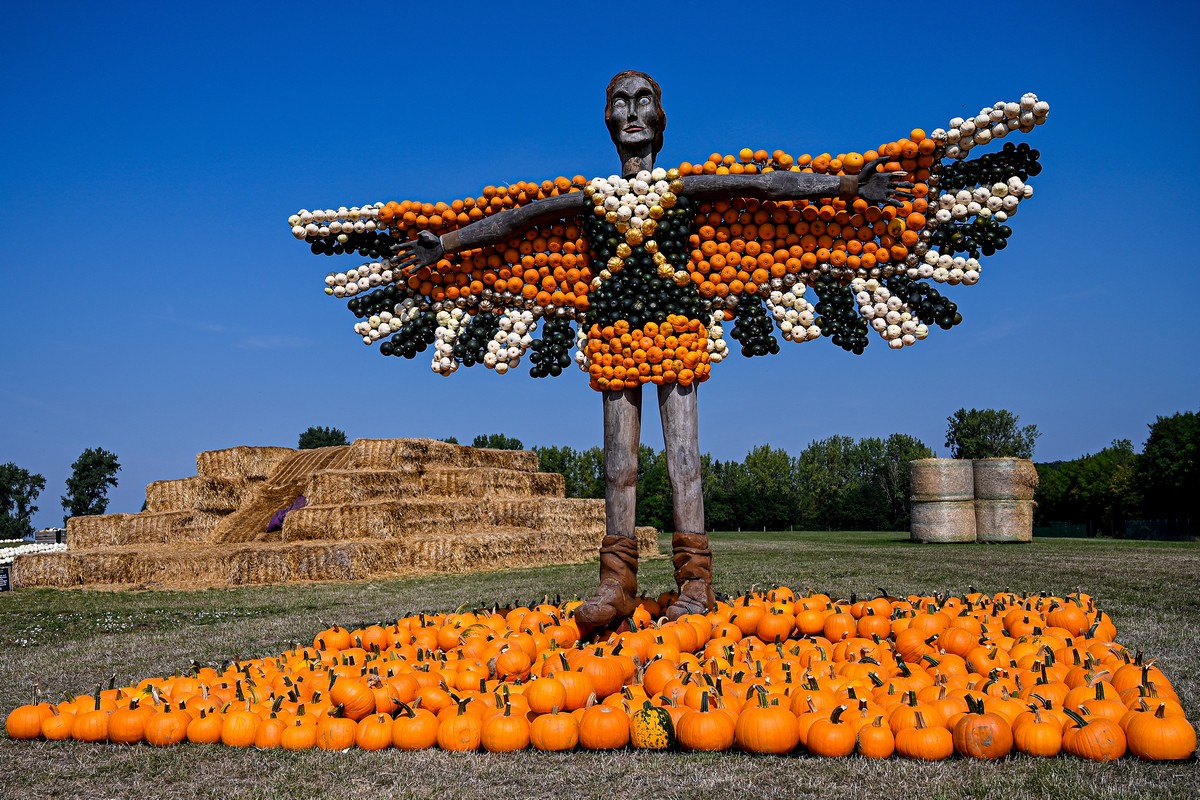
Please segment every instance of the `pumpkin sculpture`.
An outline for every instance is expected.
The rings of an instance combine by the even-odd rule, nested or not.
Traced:
[[[963,321],[957,307],[928,282],[968,286],[980,281],[980,260],[1007,246],[1010,217],[1033,192],[1026,182],[1041,171],[1037,150],[1010,142],[994,153],[966,162],[972,148],[1032,129],[1048,117],[1049,105],[1031,93],[927,133],[922,128],[863,152],[800,156],[745,148],[737,154],[667,169],[656,167],[666,125],[661,86],[647,74],[630,70],[616,74],[606,89],[605,119],[621,165],[618,174],[486,187],[481,195],[438,204],[408,201],[300,211],[288,218],[289,229],[317,255],[359,254],[372,261],[325,277],[326,294],[347,300],[357,338],[385,355],[412,358],[434,345],[431,369],[444,376],[477,364],[506,375],[530,352],[532,377],[558,376],[574,362],[604,397],[607,533],[601,545],[598,592],[576,611],[576,624],[584,635],[618,628],[637,608],[636,480],[643,386],[654,385],[661,415],[678,530],[671,540],[678,592],[664,610],[670,620],[713,610],[712,558],[704,521],[698,442],[697,385],[709,379],[713,366],[731,354],[723,325],[737,316],[731,333],[746,358],[779,353],[775,330],[794,343],[827,337],[845,351],[862,354],[873,330],[896,351],[926,339],[932,326],[948,330]],[[793,619],[773,613],[762,618],[764,641],[784,640],[793,630]],[[825,637],[836,643],[857,633],[856,616],[829,619]],[[1077,607],[1063,623],[1075,625],[1083,614]]]

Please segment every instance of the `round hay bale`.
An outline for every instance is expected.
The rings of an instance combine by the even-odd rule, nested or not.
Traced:
[[[942,502],[969,501],[974,498],[974,474],[971,460],[930,458],[911,461],[911,491],[913,500],[919,502]]]
[[[913,502],[911,508],[911,541],[930,543],[976,542],[976,518],[973,500],[944,502],[937,501]]]
[[[1038,475],[1032,461],[1025,459],[1007,458],[974,459],[973,466],[974,498],[986,500],[1032,500],[1038,483]]]
[[[975,507],[977,538],[980,543],[1029,543],[1032,539],[1033,518],[1035,503],[1030,500],[975,500]]]

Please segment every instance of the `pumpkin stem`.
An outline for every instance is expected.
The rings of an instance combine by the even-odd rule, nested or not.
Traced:
[[[1072,710],[1064,708],[1063,711],[1068,716],[1078,725],[1082,728],[1089,724],[1089,721],[1079,714]]]

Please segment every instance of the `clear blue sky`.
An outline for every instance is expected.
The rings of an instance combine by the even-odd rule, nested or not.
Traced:
[[[355,340],[350,312],[322,293],[325,272],[362,260],[315,257],[291,237],[285,218],[298,209],[406,199],[447,200],[477,193],[484,184],[613,172],[616,158],[602,120],[604,85],[622,68],[647,70],[662,84],[669,123],[661,165],[749,147],[796,153],[859,150],[1032,90],[1053,105],[1049,123],[1024,139],[1042,150],[1045,170],[1016,218],[1010,248],[987,260],[980,285],[947,289],[967,320],[899,353],[878,339],[857,359],[825,341],[783,345],[780,357],[722,362],[701,390],[701,449],[735,459],[765,441],[797,454],[814,438],[907,433],[942,451],[946,418],[961,406],[1009,408],[1041,429],[1037,460],[1070,459],[1128,437],[1139,449],[1155,416],[1200,408],[1200,374],[1191,349],[1198,224],[1190,209],[1199,171],[1191,143],[1199,126],[1197,8],[1190,3],[957,5],[837,4],[680,4],[666,10],[640,3],[627,22],[617,6],[584,12],[557,5],[470,5],[199,4],[76,4],[53,13],[21,3],[6,11],[0,190],[5,223],[0,302],[0,457],[47,477],[35,525],[56,524],[70,464],[87,446],[114,450],[123,466],[110,511],[137,512],[148,481],[194,475],[196,452],[241,444],[291,446],[308,425],[336,425],[353,437],[458,436],[500,431],[532,444],[596,445],[601,439],[600,399],[580,372],[535,382],[524,368],[502,378],[479,367],[439,378],[426,362],[384,358]],[[648,403],[643,439],[661,447],[659,424]]]

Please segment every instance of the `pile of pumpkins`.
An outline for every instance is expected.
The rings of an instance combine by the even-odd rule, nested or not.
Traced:
[[[470,751],[661,749],[886,758],[893,756],[934,761],[955,756],[995,760],[1016,752],[1043,758],[1065,754],[1105,762],[1130,754],[1151,761],[1191,758],[1197,745],[1195,732],[1163,670],[1115,642],[1116,627],[1089,597],[972,593],[961,597],[917,596],[838,601],[820,593],[803,596],[783,586],[721,602],[710,614],[655,621],[671,597],[643,598],[626,629],[599,642],[581,642],[571,615],[579,601],[460,613],[410,615],[393,624],[321,630],[311,644],[278,655],[145,680],[56,703],[38,702],[17,708],[6,719],[10,738],[173,746],[187,742],[295,750],[384,749]]]

